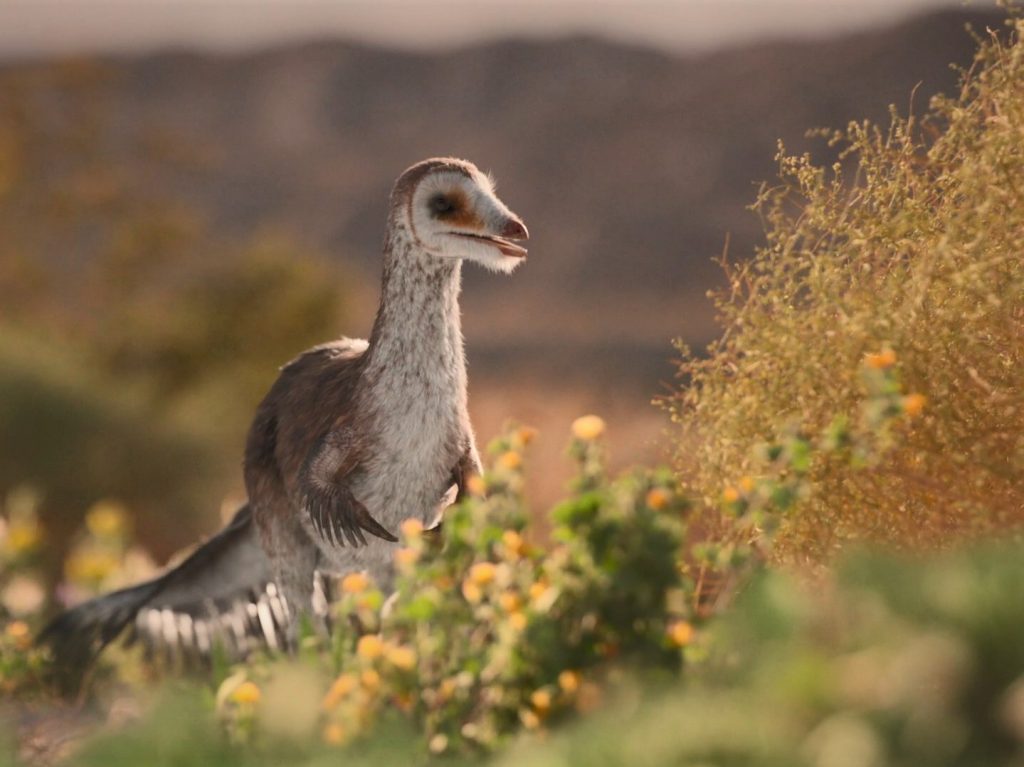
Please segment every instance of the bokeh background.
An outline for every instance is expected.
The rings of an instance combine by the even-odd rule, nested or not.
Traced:
[[[586,411],[600,412],[610,424],[617,466],[659,458],[668,417],[650,403],[673,382],[673,338],[698,349],[719,333],[706,293],[721,283],[717,258],[743,259],[755,251],[762,225],[749,209],[761,180],[774,177],[777,143],[828,158],[826,143],[805,133],[808,126],[838,127],[866,117],[882,123],[891,103],[904,112],[957,85],[950,62],[969,63],[975,45],[963,26],[996,24],[990,5],[914,1],[532,2],[120,2],[7,0],[0,4],[0,493],[28,483],[44,492],[45,523],[59,545],[95,500],[115,497],[133,507],[143,541],[161,557],[212,528],[241,492],[241,448],[249,416],[281,365],[304,348],[339,335],[365,336],[374,317],[386,196],[397,173],[416,160],[441,153],[467,157],[497,176],[501,196],[528,222],[532,237],[529,261],[509,279],[466,268],[463,304],[475,425],[485,441],[510,417],[540,428],[529,469],[533,499],[543,503],[558,493],[568,470],[560,457],[570,419]]]

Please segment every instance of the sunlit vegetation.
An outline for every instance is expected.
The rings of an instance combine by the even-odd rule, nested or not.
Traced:
[[[816,435],[841,415],[854,435],[866,424],[854,411],[865,390],[863,362],[895,368],[909,396],[903,406],[921,413],[891,435],[892,449],[870,464],[854,469],[839,453],[806,466],[809,482],[781,523],[774,556],[785,561],[826,561],[850,541],[882,541],[914,548],[937,548],[970,536],[1003,532],[1024,522],[1024,268],[1019,247],[1024,238],[1024,89],[1024,50],[1020,42],[985,41],[958,97],[936,97],[922,116],[893,117],[889,129],[858,123],[828,137],[842,149],[842,161],[830,168],[780,151],[780,181],[763,189],[755,207],[766,223],[767,243],[752,260],[728,265],[729,288],[716,297],[725,332],[705,359],[686,354],[681,369],[690,383],[670,404],[686,450],[679,462],[688,491],[710,509],[739,475],[756,477],[771,469],[757,446],[785,432]]]
[[[174,653],[146,660],[134,649],[111,648],[88,678],[74,715],[135,707],[138,720],[89,726],[65,764],[192,765],[451,764],[837,767],[1019,765],[1024,761],[1024,563],[1019,536],[1024,514],[1024,303],[1024,198],[1024,23],[1016,22],[1015,37],[985,39],[956,99],[936,98],[921,117],[894,117],[888,130],[860,123],[828,138],[845,147],[841,163],[829,168],[780,152],[780,184],[764,188],[756,205],[767,225],[767,243],[752,260],[727,267],[731,289],[717,298],[726,332],[705,357],[684,356],[685,388],[668,400],[680,452],[675,468],[639,468],[614,477],[605,468],[615,437],[597,415],[575,420],[568,453],[575,473],[564,500],[543,514],[523,500],[534,430],[512,426],[491,444],[484,476],[472,481],[470,497],[448,511],[440,535],[406,522],[396,554],[397,592],[390,598],[360,572],[339,579],[330,637],[306,625],[295,657],[259,654],[233,665],[218,657],[198,672]],[[300,326],[272,335],[296,313],[333,312],[310,263],[295,270],[261,247],[260,256],[213,264],[161,293],[154,312],[189,307],[176,322],[146,328],[145,303],[117,302],[146,332],[138,338],[78,331],[106,376],[130,378],[141,409],[169,412],[208,386],[207,373],[265,364],[248,352],[241,327],[263,327],[272,346],[304,332]],[[49,609],[145,576],[153,564],[135,541],[135,516],[114,501],[84,504],[51,590],[46,567],[51,529],[37,493],[24,487],[6,496],[0,530],[0,691],[19,704],[61,710],[45,655],[30,642]],[[256,311],[260,298],[280,292],[278,308]],[[81,395],[102,415],[110,402]],[[225,313],[225,325],[194,319]],[[18,315],[29,327],[39,306]]]

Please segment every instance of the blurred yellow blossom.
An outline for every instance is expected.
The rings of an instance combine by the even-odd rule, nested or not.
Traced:
[[[469,580],[474,583],[480,586],[486,586],[494,580],[497,569],[494,563],[485,561],[476,563],[472,565],[469,571]]]
[[[552,701],[551,693],[545,689],[538,689],[533,692],[530,697],[530,701],[535,710],[542,714],[546,713],[550,710]]]
[[[673,644],[678,647],[683,647],[689,645],[692,641],[695,633],[692,625],[685,621],[676,621],[669,626],[667,633],[668,637]]]
[[[524,426],[516,430],[514,437],[516,441],[525,446],[530,444],[536,437],[538,433],[534,427]]]
[[[505,591],[499,597],[499,603],[505,612],[513,612],[519,609],[522,603],[521,597],[516,593],[512,591]]]
[[[479,603],[483,597],[483,593],[481,589],[476,583],[468,579],[463,582],[461,591],[465,599],[472,604]]]
[[[398,566],[404,569],[410,568],[416,563],[419,558],[419,551],[415,549],[407,547],[399,548],[395,553],[395,561]]]
[[[735,487],[728,486],[723,490],[722,499],[725,503],[734,503],[740,499],[740,493]]]
[[[647,492],[645,499],[646,505],[653,509],[658,510],[664,509],[669,503],[671,499],[671,495],[666,489],[659,487],[654,487]]]
[[[871,368],[881,370],[891,367],[896,363],[897,359],[895,352],[890,348],[886,348],[878,353],[870,353],[865,356],[865,364]]]
[[[80,584],[97,584],[102,582],[118,568],[120,561],[114,553],[106,549],[93,546],[84,546],[74,551],[65,562],[64,571],[69,581]]]
[[[510,450],[501,454],[498,458],[496,462],[499,467],[506,470],[513,471],[520,468],[522,464],[522,456],[518,451]]]
[[[469,493],[480,498],[486,494],[486,483],[482,476],[473,473],[466,481],[466,485]]]
[[[356,681],[353,675],[348,673],[343,673],[337,677],[325,696],[322,703],[322,707],[326,710],[332,710],[356,688]]]
[[[411,671],[416,667],[417,659],[416,652],[411,648],[404,646],[396,646],[388,648],[386,655],[387,661],[393,666],[404,671]]]
[[[434,754],[441,754],[448,748],[448,737],[442,733],[438,733],[431,738],[428,745],[430,752]]]
[[[369,587],[370,583],[368,576],[361,572],[354,572],[346,575],[341,582],[341,588],[344,593],[351,594],[358,594],[363,592]]]
[[[541,720],[534,711],[527,709],[522,709],[519,713],[520,719],[526,729],[533,730],[541,726]]]
[[[103,538],[115,538],[121,536],[126,530],[128,517],[124,507],[114,502],[108,501],[101,501],[93,506],[86,514],[85,521],[88,531],[95,536]]]
[[[423,524],[419,519],[411,518],[402,522],[400,528],[403,537],[408,540],[414,540],[420,537],[424,529]]]
[[[13,641],[18,649],[27,649],[31,643],[31,635],[30,630],[27,624],[20,620],[15,620],[8,624],[5,629],[6,636]]]
[[[11,519],[8,526],[6,540],[7,549],[14,555],[27,554],[37,549],[42,540],[42,530],[34,515],[20,515]]]
[[[910,417],[914,417],[920,414],[927,404],[927,399],[924,394],[916,393],[907,395],[903,398],[902,403],[904,412]]]
[[[384,645],[379,635],[373,634],[368,634],[359,638],[356,649],[358,656],[365,660],[373,660],[381,656],[384,650]]]
[[[755,487],[755,483],[753,478],[749,476],[745,476],[740,479],[739,484],[744,493],[751,493]]]
[[[580,685],[580,677],[579,673],[571,670],[563,670],[558,677],[558,683],[561,689],[568,694],[572,694],[576,692]]]
[[[528,623],[528,620],[525,614],[521,611],[516,611],[509,614],[508,619],[511,626],[517,631],[523,631],[526,627]]]
[[[380,674],[375,669],[365,669],[360,675],[360,683],[365,690],[372,693],[379,689],[381,682]]]
[[[261,697],[261,693],[259,687],[251,681],[245,681],[235,688],[231,695],[231,699],[238,704],[247,705],[253,705],[259,702]]]
[[[345,735],[345,731],[341,724],[335,722],[331,722],[324,726],[322,737],[325,743],[332,745],[343,745],[346,739]]]
[[[578,439],[588,441],[595,440],[603,434],[606,426],[604,420],[596,415],[586,415],[576,419],[573,423],[571,428],[573,436]]]

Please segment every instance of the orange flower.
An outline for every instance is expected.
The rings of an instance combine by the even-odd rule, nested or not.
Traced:
[[[544,689],[538,689],[533,692],[530,697],[531,704],[537,712],[542,715],[547,713],[551,707],[552,700],[550,692]]]
[[[409,540],[414,540],[420,537],[424,529],[422,523],[419,519],[411,518],[401,522],[400,529],[403,537]]]
[[[399,669],[405,671],[410,671],[416,667],[417,659],[416,653],[413,649],[403,646],[397,646],[387,649],[386,657],[389,663]]]
[[[249,680],[239,685],[231,694],[232,701],[244,705],[253,705],[259,702],[261,698],[261,692],[258,686]]]
[[[510,450],[501,454],[497,460],[497,465],[501,468],[510,471],[518,470],[522,464],[522,457],[520,453],[514,450]]]
[[[891,367],[896,363],[897,359],[895,352],[890,348],[886,348],[878,353],[867,354],[865,358],[865,364],[872,369],[883,370]]]
[[[418,550],[412,548],[404,547],[397,550],[394,555],[396,564],[403,569],[410,569],[418,560],[420,555]]]
[[[571,670],[563,670],[558,677],[558,682],[561,689],[568,694],[574,694],[579,688],[581,680],[579,673]]]
[[[499,603],[504,611],[511,613],[516,611],[521,607],[522,601],[520,597],[517,593],[510,591],[506,591],[501,594],[499,598]]]
[[[654,487],[646,493],[645,501],[647,506],[655,510],[660,510],[666,508],[671,499],[671,494],[663,488],[659,487]]]
[[[740,493],[735,487],[728,486],[723,490],[722,499],[725,503],[734,503],[740,499]]]
[[[369,587],[370,583],[369,579],[364,573],[358,572],[354,572],[346,575],[341,582],[341,588],[344,593],[353,594],[361,593]]]
[[[585,415],[575,420],[571,426],[573,436],[580,440],[589,441],[595,440],[604,433],[606,426],[604,420],[596,415]]]
[[[911,417],[915,417],[921,413],[927,404],[927,399],[924,394],[914,393],[904,397],[902,401],[903,409],[906,414]]]
[[[324,728],[322,736],[324,741],[331,745],[342,745],[346,739],[346,734],[344,729],[340,723],[332,722],[327,724]]]
[[[480,586],[468,579],[463,582],[461,591],[465,599],[472,604],[476,604],[480,602],[484,596]]]
[[[380,687],[381,679],[380,675],[376,670],[370,669],[366,669],[360,675],[360,683],[364,689],[370,692],[374,692]]]
[[[685,621],[677,621],[670,625],[667,631],[668,638],[676,647],[685,647],[691,643],[695,633],[692,625]]]
[[[381,656],[384,650],[384,644],[379,635],[373,634],[363,635],[358,641],[356,650],[358,657],[367,660],[373,660]]]
[[[495,564],[490,562],[485,561],[476,563],[472,565],[469,571],[469,580],[479,586],[485,586],[489,584],[494,580],[497,569]]]
[[[356,688],[356,681],[353,675],[348,673],[344,673],[339,676],[332,685],[325,696],[322,702],[322,707],[328,711],[332,710]]]
[[[528,623],[528,619],[524,613],[520,611],[516,611],[509,614],[509,624],[517,631],[523,631],[526,627]]]

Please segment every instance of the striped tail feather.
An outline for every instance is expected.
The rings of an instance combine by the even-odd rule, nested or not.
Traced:
[[[240,659],[261,648],[273,650],[286,649],[293,614],[270,577],[270,564],[260,545],[249,505],[242,506],[227,526],[198,547],[178,565],[155,579],[87,601],[57,616],[40,634],[36,643],[50,647],[58,680],[65,689],[74,689],[105,647],[124,634],[128,642],[141,644],[147,657],[185,665],[205,665],[218,650],[231,660]],[[318,576],[315,603],[325,611],[330,595],[327,583]]]

